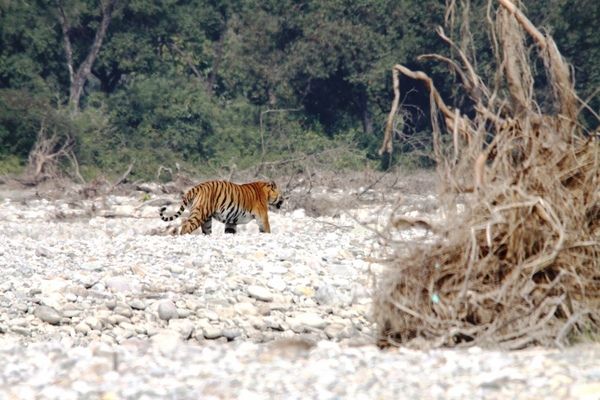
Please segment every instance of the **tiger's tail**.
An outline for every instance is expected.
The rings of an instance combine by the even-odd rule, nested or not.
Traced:
[[[178,211],[174,214],[171,216],[164,216],[164,212],[165,212],[167,207],[165,206],[161,207],[160,212],[160,216],[163,221],[171,221],[177,219],[183,212],[186,208],[187,207],[183,204],[182,204]]]
[[[177,219],[184,212],[187,207],[193,200],[198,190],[196,186],[187,192],[186,192],[182,199],[182,203],[179,209],[176,213],[171,216],[164,216],[164,212],[166,211],[166,206],[160,207],[160,216],[163,221],[171,221]]]

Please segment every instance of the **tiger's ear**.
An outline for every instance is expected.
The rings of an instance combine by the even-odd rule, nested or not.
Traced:
[[[274,183],[276,182],[272,180],[270,181],[269,181],[268,185],[274,189],[278,188],[277,187],[276,183]]]

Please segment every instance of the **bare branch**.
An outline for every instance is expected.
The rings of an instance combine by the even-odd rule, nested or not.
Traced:
[[[114,188],[124,182],[131,172],[133,167],[135,163],[135,160],[133,160],[129,165],[125,172],[122,175],[111,187],[110,191],[114,190]]]

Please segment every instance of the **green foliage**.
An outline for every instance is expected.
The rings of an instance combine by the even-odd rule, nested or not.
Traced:
[[[24,90],[6,89],[0,89],[0,155],[5,156],[14,155],[18,157],[25,158],[33,145],[40,122],[43,117],[45,104],[30,97],[29,92]]]
[[[0,155],[0,176],[5,175],[15,175],[23,171],[24,166],[21,158],[15,155]]]
[[[202,0],[120,1],[114,10],[109,29],[87,83],[78,115],[64,111],[70,84],[57,2],[0,2],[0,157],[11,172],[24,164],[41,126],[74,137],[81,173],[87,180],[98,175],[119,175],[133,162],[132,178],[153,179],[160,165],[171,168],[177,163],[197,173],[210,174],[213,168],[232,166],[242,169],[264,162],[299,159],[307,155],[339,168],[358,168],[381,161],[377,153],[390,103],[392,64],[403,63],[431,74],[445,100],[467,110],[469,105],[446,66],[431,62],[415,64],[416,56],[425,53],[448,54],[448,49],[436,36],[434,28],[444,24],[444,3],[432,0],[282,1],[228,0],[219,2]],[[579,7],[570,7],[566,0],[525,1],[533,21],[550,27],[562,52],[574,64],[578,90],[584,98],[600,87],[599,38],[595,31],[600,19],[594,0],[585,0]],[[403,133],[408,137],[391,162],[419,166],[429,165],[426,154],[431,144],[422,140],[418,146],[406,145],[428,135],[428,92],[420,85],[407,79],[401,83],[410,115]],[[76,67],[89,51],[101,17],[97,0],[63,0]],[[486,1],[471,2],[471,30],[475,45],[467,47],[481,75],[491,78],[494,70],[491,47],[487,45]],[[448,33],[458,38],[460,25]],[[598,97],[589,104],[598,110]]]

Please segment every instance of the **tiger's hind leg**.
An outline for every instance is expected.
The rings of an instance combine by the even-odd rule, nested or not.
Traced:
[[[210,216],[198,209],[194,209],[191,213],[188,219],[182,224],[180,232],[181,235],[187,234],[191,233],[200,227],[202,227],[202,231],[206,234],[210,234],[211,230],[212,220]]]
[[[210,235],[212,232],[212,219],[210,216],[201,226],[202,233],[206,235]]]
[[[228,223],[226,223],[224,232],[227,233],[234,234],[237,232],[237,228],[236,224]]]

